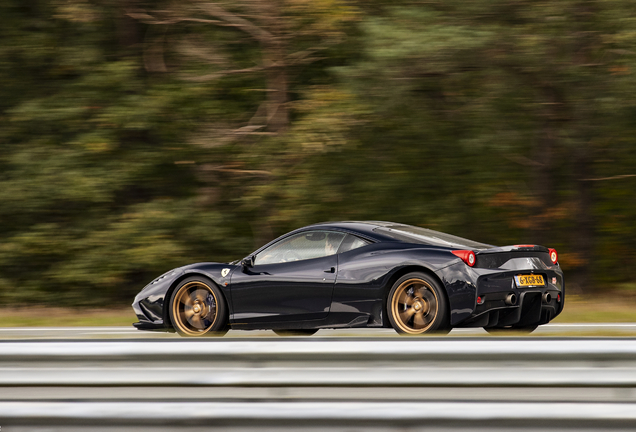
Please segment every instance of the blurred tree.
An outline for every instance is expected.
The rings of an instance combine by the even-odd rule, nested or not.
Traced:
[[[297,89],[288,90],[287,73],[299,74],[318,59],[315,53],[326,51],[344,39],[340,28],[356,17],[353,10],[334,1],[310,3],[292,1],[282,5],[266,2],[248,2],[232,6],[246,9],[253,18],[210,2],[185,3],[174,11],[195,10],[223,24],[184,20],[190,25],[158,25],[143,13],[148,3],[134,0],[105,4],[81,0],[61,1],[48,0],[27,5],[14,1],[3,4],[3,59],[1,77],[16,86],[4,88],[1,127],[3,150],[0,190],[3,243],[0,247],[0,293],[5,302],[23,302],[27,297],[36,302],[103,305],[105,301],[128,302],[146,281],[170,267],[197,260],[225,260],[250,250],[254,235],[266,240],[272,235],[267,217],[258,216],[264,209],[236,207],[237,197],[247,185],[271,177],[271,173],[250,168],[259,156],[250,150],[261,137],[276,137],[289,126],[288,101]],[[325,63],[298,81],[324,76]],[[159,12],[164,22],[177,12]]]
[[[278,158],[263,150],[268,137],[276,148],[286,139],[282,137],[290,127],[290,107],[306,85],[325,79],[326,69],[339,61],[338,48],[346,38],[346,28],[358,19],[356,9],[339,0],[324,0],[309,2],[302,0],[250,0],[235,2],[190,1],[150,10],[138,8],[128,10],[128,15],[163,31],[152,30],[162,36],[145,44],[146,69],[150,72],[172,71],[186,82],[204,83],[208,86],[224,87],[231,97],[233,105],[239,103],[233,122],[215,112],[204,125],[200,125],[191,142],[203,148],[198,158],[200,179],[205,182],[217,182],[224,176],[227,188],[244,195],[245,187],[271,185],[273,176],[272,166],[278,166]],[[273,235],[270,220],[273,216],[274,202],[256,198],[240,206],[248,212],[242,216],[254,220],[251,224],[255,237],[255,246],[271,239]],[[262,160],[266,168],[251,169]],[[206,187],[200,191],[205,194],[215,189]],[[168,33],[167,26],[178,30]]]
[[[626,273],[598,265],[606,261],[596,246],[605,214],[598,214],[597,198],[603,186],[595,187],[597,171],[608,161],[596,150],[603,141],[606,151],[623,149],[621,134],[633,134],[633,122],[625,121],[633,111],[633,102],[623,97],[634,89],[629,66],[623,66],[633,60],[632,17],[618,16],[626,4],[619,2],[562,1],[549,3],[505,2],[432,2],[423,7],[375,4],[361,24],[364,59],[339,72],[342,79],[337,91],[350,96],[331,98],[332,103],[307,112],[307,117],[296,124],[319,129],[325,112],[332,112],[331,131],[310,148],[324,158],[305,157],[304,170],[293,164],[272,188],[280,191],[281,209],[291,209],[287,221],[316,219],[314,215],[395,219],[447,230],[493,243],[531,242],[557,246],[573,287],[584,289],[626,277]],[[633,240],[634,227],[626,223],[618,230]],[[614,165],[611,172],[633,172],[634,167]],[[330,161],[346,164],[347,170],[335,168],[325,171]],[[311,191],[317,202],[310,206],[303,191]],[[297,139],[307,147],[306,127]],[[622,249],[634,258],[634,247],[624,244]],[[288,142],[294,143],[297,128],[292,126]],[[633,177],[609,177],[619,181],[633,181]],[[324,144],[338,142],[344,145],[333,147]],[[347,99],[355,101],[343,111]],[[361,115],[351,115],[361,106]]]
[[[196,86],[180,87],[169,79],[150,82],[128,42],[123,44],[112,27],[122,16],[117,9],[79,1],[69,2],[40,2],[26,8],[21,2],[3,2],[3,11],[2,78],[9,86],[2,88],[4,106],[1,121],[2,156],[0,225],[3,241],[0,247],[0,285],[3,299],[8,302],[38,302],[104,305],[106,301],[128,302],[140,285],[165,269],[193,258],[206,259],[210,245],[214,243],[217,259],[223,259],[230,236],[218,211],[199,204],[195,194],[197,182],[187,164],[193,152],[180,143],[180,138],[188,129],[188,122],[197,121],[204,109],[198,98],[204,91]]]
[[[303,224],[333,219],[385,219],[425,226],[495,244],[535,242],[557,247],[569,280],[581,289],[636,280],[636,271],[629,263],[636,258],[636,159],[634,145],[636,18],[626,0],[537,2],[526,0],[415,2],[410,1],[270,0],[157,2],[126,0],[108,3],[89,0],[7,0],[0,4],[0,230],[0,297],[4,303],[35,302],[102,305],[128,302],[143,284],[168,268],[194,261],[236,259],[275,236]]]

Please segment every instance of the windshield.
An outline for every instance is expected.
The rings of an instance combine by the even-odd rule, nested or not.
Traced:
[[[390,225],[376,228],[375,227],[374,231],[388,236],[397,240],[405,242],[448,247],[470,249],[487,249],[493,247],[492,245],[476,242],[463,238],[424,228],[407,225]]]

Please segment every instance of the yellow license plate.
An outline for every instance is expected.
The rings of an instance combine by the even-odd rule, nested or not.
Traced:
[[[514,277],[518,287],[535,286],[541,286],[545,285],[545,283],[542,275],[518,275]]]

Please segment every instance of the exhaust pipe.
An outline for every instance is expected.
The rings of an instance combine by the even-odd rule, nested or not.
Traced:
[[[517,300],[517,298],[515,294],[513,293],[511,293],[507,295],[505,299],[505,304],[511,306],[516,304]]]
[[[552,298],[550,293],[549,292],[545,292],[542,298],[543,299],[543,303],[547,304],[551,302]]]

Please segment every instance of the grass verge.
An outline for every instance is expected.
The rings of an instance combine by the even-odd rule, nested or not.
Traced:
[[[608,295],[606,299],[600,299],[595,295],[593,301],[587,299],[586,297],[569,295],[566,299],[564,310],[553,322],[558,323],[619,323],[636,322],[636,299],[631,296]]]
[[[102,309],[62,308],[37,306],[35,307],[17,307],[9,308],[7,307],[0,309],[0,327],[72,327],[95,326],[131,326],[132,323],[138,321],[131,308]]]

